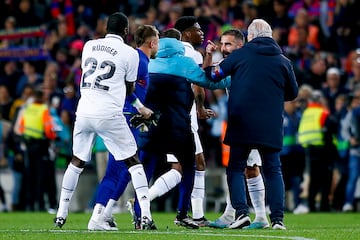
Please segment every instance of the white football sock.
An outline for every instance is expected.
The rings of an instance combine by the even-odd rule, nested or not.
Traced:
[[[174,169],[172,169],[167,172],[158,178],[156,180],[149,190],[150,202],[154,199],[163,195],[175,187],[176,185],[180,183],[181,179],[181,173]]]
[[[226,200],[226,202],[227,204],[225,209],[224,212],[220,218],[222,220],[225,222],[230,223],[234,221],[235,219],[235,212],[236,212],[234,208],[232,207],[229,195],[227,195]]]
[[[68,214],[70,202],[74,192],[76,189],[78,182],[79,177],[83,170],[83,168],[76,167],[76,166],[71,163],[70,163],[67,168],[65,172],[63,177],[62,186],[59,203],[59,207],[56,216],[66,218]]]
[[[255,211],[255,222],[258,221],[267,221],[266,215],[265,200],[265,189],[263,179],[261,175],[261,174],[258,176],[253,178],[247,179],[247,184],[251,201]]]
[[[102,204],[98,203],[94,206],[94,207],[91,218],[93,221],[98,222],[101,220],[102,221],[104,220],[104,216],[103,215],[105,208]]]
[[[195,175],[194,182],[193,190],[191,196],[192,211],[192,215],[193,219],[198,219],[204,217],[203,200],[204,200],[205,192],[205,171],[195,171]]]
[[[149,191],[147,179],[142,164],[138,164],[129,168],[128,170],[131,176],[132,183],[136,193],[137,197],[141,210],[141,217],[147,216],[150,220],[152,220],[150,208],[150,204]]]
[[[116,200],[110,198],[104,210],[104,217],[107,218],[111,218],[112,216],[112,211],[113,207],[116,202]]]

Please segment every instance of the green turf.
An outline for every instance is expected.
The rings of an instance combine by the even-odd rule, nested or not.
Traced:
[[[153,239],[180,240],[189,239],[193,240],[208,239],[286,239],[297,240],[318,239],[331,240],[336,239],[353,240],[360,239],[360,214],[356,213],[342,214],[344,213],[312,214],[299,215],[287,214],[285,216],[286,231],[274,230],[270,229],[264,230],[239,230],[202,228],[198,230],[191,230],[180,227],[173,224],[175,213],[153,213],[153,217],[159,230],[153,231],[134,231],[130,219],[130,215],[126,213],[115,215],[119,227],[119,231],[113,232],[91,232],[86,230],[90,214],[80,213],[70,213],[67,222],[62,229],[58,229],[54,228],[53,221],[54,215],[50,215],[46,213],[0,213],[0,239],[13,239],[40,240],[57,239],[61,240],[114,239],[128,240],[139,239]],[[209,213],[206,216],[210,219],[216,218],[219,214]]]

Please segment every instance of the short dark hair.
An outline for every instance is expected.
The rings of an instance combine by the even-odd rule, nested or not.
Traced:
[[[194,26],[198,21],[196,17],[192,16],[182,16],[184,17],[180,17],[176,22],[174,26],[174,28],[178,30],[182,33],[183,32],[187,29]]]
[[[164,38],[176,38],[178,40],[182,39],[181,38],[181,32],[178,30],[174,28],[169,28],[171,29],[167,29],[162,32],[161,37]]]
[[[128,19],[126,15],[120,12],[116,12],[109,16],[107,24],[107,32],[110,33],[119,35],[123,35],[125,33],[125,29],[128,28],[129,24],[129,23]]]
[[[34,91],[34,97],[35,101],[42,101],[44,96],[44,93],[42,87],[39,87],[39,86],[35,88]]]
[[[238,29],[232,28],[234,29],[229,29],[225,31],[221,34],[221,36],[228,35],[233,36],[237,39],[243,41],[241,42],[245,42],[245,38],[243,33]]]
[[[138,47],[144,44],[148,38],[152,37],[156,37],[159,33],[157,29],[154,26],[150,25],[142,25],[137,28],[134,35],[134,39],[137,47]]]

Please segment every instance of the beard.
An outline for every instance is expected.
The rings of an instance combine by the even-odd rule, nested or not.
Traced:
[[[223,52],[222,54],[223,58],[225,58],[231,53],[229,52]]]

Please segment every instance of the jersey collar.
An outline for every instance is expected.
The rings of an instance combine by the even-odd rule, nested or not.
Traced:
[[[189,48],[193,50],[196,50],[194,48],[191,44],[191,43],[183,41],[182,42],[184,46]]]
[[[114,38],[118,39],[122,42],[124,42],[121,36],[114,34],[106,34],[105,38]]]

